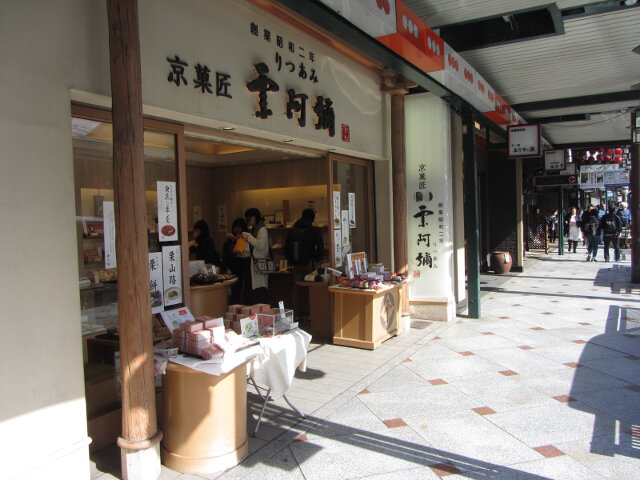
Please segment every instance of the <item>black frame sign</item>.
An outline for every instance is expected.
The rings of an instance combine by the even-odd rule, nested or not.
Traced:
[[[540,157],[541,153],[540,129],[538,124],[522,124],[518,125],[511,125],[507,126],[508,142],[508,157]]]
[[[545,170],[552,171],[558,171],[566,169],[566,154],[565,149],[554,149],[552,150],[544,150],[544,156]]]

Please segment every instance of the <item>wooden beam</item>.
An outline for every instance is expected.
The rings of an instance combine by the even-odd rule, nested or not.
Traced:
[[[408,251],[407,226],[406,170],[404,100],[404,95],[391,95],[391,139],[392,161],[393,226],[394,238],[394,270],[398,273],[408,274]]]
[[[142,90],[137,2],[125,0],[107,0],[113,113],[113,150],[114,190],[116,225],[116,250],[118,269],[118,304],[122,389],[122,436],[117,442],[122,448],[135,451],[149,448],[159,441],[161,436],[157,431],[152,343],[152,332],[148,264],[148,245],[144,187],[144,136],[142,109]]]

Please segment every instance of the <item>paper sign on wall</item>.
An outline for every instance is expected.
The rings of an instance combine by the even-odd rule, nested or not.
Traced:
[[[352,228],[356,228],[356,222],[355,199],[355,193],[352,192],[348,193],[349,216],[349,227]]]
[[[149,269],[150,283],[151,305],[151,310],[153,314],[162,312],[164,309],[163,294],[164,290],[163,285],[162,254],[161,252],[156,252],[152,253],[149,253]]]
[[[165,246],[162,250],[163,283],[165,288],[164,293],[164,305],[168,306],[182,303],[183,299],[182,284],[181,263],[180,246]]]
[[[342,267],[342,233],[341,229],[337,229],[339,230],[334,230],[334,257],[335,267]]]
[[[340,191],[333,191],[333,219],[334,229],[338,229],[341,228],[341,210],[340,195]]]
[[[159,237],[159,242],[178,241],[177,205],[176,182],[171,182],[157,181],[157,188],[158,221]]]
[[[104,245],[105,265],[105,269],[117,268],[116,256],[115,235],[116,235],[115,228],[115,220],[114,201],[105,201],[103,204],[104,226]]]
[[[341,215],[341,222],[342,238],[342,242],[344,246],[349,244],[349,210],[342,210]]]
[[[227,209],[226,205],[218,205],[217,209],[218,211],[218,230],[221,232],[226,232],[228,229],[227,213]]]

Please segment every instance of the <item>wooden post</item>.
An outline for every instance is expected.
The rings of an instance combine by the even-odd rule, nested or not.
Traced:
[[[113,113],[113,156],[116,229],[116,250],[118,269],[118,303],[122,396],[122,436],[117,441],[122,450],[123,478],[154,478],[155,464],[160,475],[159,455],[144,455],[133,458],[149,448],[157,450],[162,434],[157,431],[152,343],[152,332],[148,264],[148,245],[144,187],[144,157],[141,72],[137,1],[107,0]]]
[[[640,143],[634,143],[634,140],[638,140],[634,132],[638,130],[638,122],[640,122],[640,110],[635,110],[631,115],[631,160],[630,191],[631,191],[629,208],[631,216],[631,281],[634,283],[640,283]]]

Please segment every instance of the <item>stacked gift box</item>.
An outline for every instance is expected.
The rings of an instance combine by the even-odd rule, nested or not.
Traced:
[[[224,321],[226,328],[231,329],[237,333],[241,332],[240,320],[247,317],[271,310],[271,305],[260,303],[249,306],[237,304],[231,305],[228,308]]]

